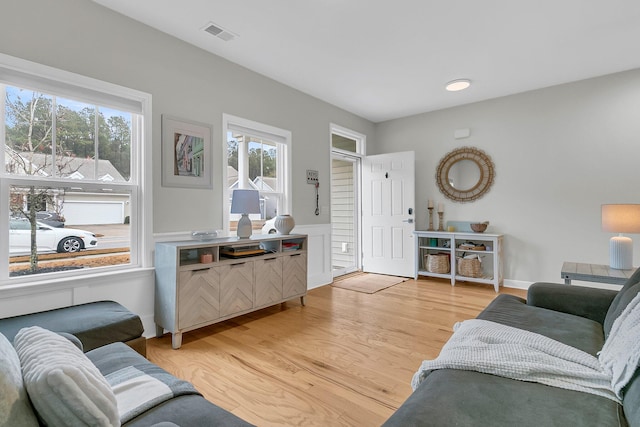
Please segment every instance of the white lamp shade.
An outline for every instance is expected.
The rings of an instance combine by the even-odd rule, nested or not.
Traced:
[[[230,213],[243,214],[253,214],[260,213],[260,206],[259,191],[255,190],[247,190],[237,189],[233,191],[231,207]]]
[[[640,233],[640,204],[607,204],[602,206],[602,230],[606,232],[623,233]]]

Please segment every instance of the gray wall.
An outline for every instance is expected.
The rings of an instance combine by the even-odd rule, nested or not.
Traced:
[[[445,203],[445,220],[491,221],[490,231],[505,233],[505,278],[515,281],[559,281],[562,261],[572,261],[608,264],[608,241],[612,234],[601,232],[600,205],[604,203],[640,203],[640,69],[607,76],[376,124],[375,142],[368,144],[369,154],[409,150],[416,151],[417,229],[427,229],[427,199]],[[462,146],[476,146],[491,156],[496,166],[496,181],[489,193],[478,201],[464,204],[450,201],[439,192],[435,182],[435,173],[438,162],[446,153]],[[634,240],[634,265],[640,264],[640,236],[631,236]],[[468,127],[471,132],[470,138],[455,140],[453,131]]]
[[[0,52],[150,93],[153,97],[153,216],[155,233],[176,232],[198,229],[222,229],[222,211],[220,203],[222,196],[222,114],[227,113],[292,131],[293,197],[293,214],[297,224],[325,224],[330,222],[328,208],[315,217],[315,193],[306,183],[306,169],[320,170],[321,205],[329,207],[328,183],[329,173],[329,126],[332,122],[368,135],[373,134],[373,124],[352,114],[297,91],[109,10],[87,0],[7,0],[0,7]],[[162,113],[213,124],[214,191],[165,188],[161,186],[161,117]],[[211,43],[223,43],[215,38]]]

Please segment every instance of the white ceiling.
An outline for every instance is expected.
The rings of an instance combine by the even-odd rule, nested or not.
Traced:
[[[273,79],[375,122],[387,120],[640,67],[640,0],[626,0],[300,0],[93,0],[104,6]],[[239,36],[227,43],[203,31],[209,21]],[[444,91],[445,82],[460,78],[472,79],[471,89],[454,93]]]

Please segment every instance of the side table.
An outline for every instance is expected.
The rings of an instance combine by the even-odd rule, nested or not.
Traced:
[[[624,285],[627,280],[635,272],[636,268],[628,269],[613,269],[607,265],[569,262],[564,262],[561,271],[561,276],[567,285],[571,285],[571,280],[577,280],[595,282],[606,283],[618,285]]]

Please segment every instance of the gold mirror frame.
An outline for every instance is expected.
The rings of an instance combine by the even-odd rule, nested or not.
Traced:
[[[440,161],[436,173],[436,181],[440,190],[448,199],[459,202],[470,202],[478,199],[488,192],[494,180],[495,174],[495,170],[494,165],[490,157],[484,151],[471,147],[463,147],[446,154]],[[453,187],[449,181],[449,174],[450,170],[455,164],[462,160],[471,160],[477,165],[480,171],[480,177],[478,181],[471,189],[459,190]]]

